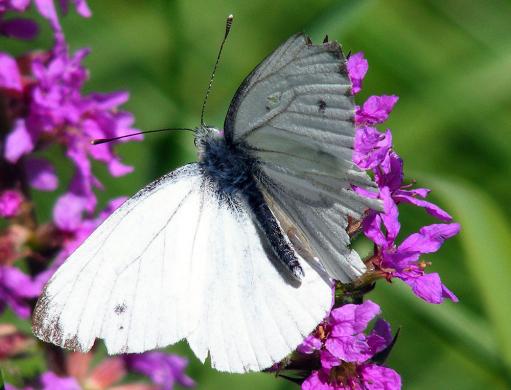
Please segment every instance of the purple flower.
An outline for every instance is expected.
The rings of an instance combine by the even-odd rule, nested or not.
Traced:
[[[356,106],[355,119],[356,124],[365,124],[374,125],[386,121],[389,115],[399,98],[393,95],[389,96],[384,95],[382,96],[372,96],[368,98],[362,107]]]
[[[381,312],[378,305],[369,300],[359,305],[349,304],[333,309],[324,324],[320,325],[320,335],[314,334],[308,337],[298,349],[301,353],[309,354],[319,351],[322,369],[313,372],[302,384],[302,389],[400,389],[400,377],[396,372],[385,367],[378,366],[370,361],[373,356],[390,345],[393,339],[389,324],[382,320],[378,320],[370,333],[366,335],[364,331],[371,320]]]
[[[363,52],[358,52],[358,53],[351,55],[348,60],[347,63],[348,74],[352,82],[352,86],[353,94],[356,94],[361,91],[362,86],[362,82],[368,69],[368,63],[364,56]]]
[[[5,218],[10,218],[16,216],[19,212],[23,201],[23,197],[18,191],[12,190],[6,190],[0,193],[0,217]]]
[[[38,296],[40,291],[39,289],[29,276],[25,275],[22,271],[15,267],[7,266],[0,266],[0,313],[4,310],[7,304],[20,318],[28,318],[30,314],[30,307],[26,300],[28,298],[34,298]]]
[[[379,132],[376,128],[365,126],[356,129],[353,157],[353,162],[363,169],[372,169],[383,163],[384,160],[388,154],[392,145],[392,135],[389,129],[384,133]]]
[[[53,373],[54,372],[49,371],[41,375],[41,382],[43,390],[52,390],[56,389],[63,390],[81,390],[81,386],[75,378],[71,377],[60,377]]]
[[[459,233],[460,225],[455,223],[449,224],[436,224],[427,226],[420,229],[418,233],[414,233],[404,240],[399,246],[390,245],[382,250],[382,260],[380,266],[412,287],[413,292],[422,299],[428,302],[436,304],[442,303],[444,299],[449,299],[455,302],[458,301],[457,297],[441,283],[440,277],[437,273],[425,274],[424,269],[428,264],[418,262],[421,255],[427,253],[433,253],[439,250],[445,240]]]
[[[375,170],[375,180],[379,187],[383,188],[387,187],[390,191],[395,204],[404,203],[412,204],[418,207],[424,208],[427,213],[445,222],[449,222],[453,219],[448,213],[433,203],[417,198],[426,198],[431,190],[424,188],[409,189],[410,185],[403,185],[403,161],[395,152],[390,151],[383,161],[380,168]]]
[[[132,167],[124,165],[116,155],[111,144],[94,146],[90,144],[90,139],[115,137],[134,132],[132,114],[119,110],[119,105],[125,103],[129,97],[126,92],[83,95],[81,90],[88,77],[87,71],[80,63],[89,52],[83,48],[70,57],[65,50],[54,50],[51,56],[33,56],[31,65],[33,80],[28,90],[29,100],[26,117],[15,119],[11,132],[7,136],[4,154],[8,161],[15,163],[24,155],[32,152],[36,145],[43,148],[49,139],[61,145],[66,149],[66,154],[75,166],[75,174],[65,194],[59,198],[54,210],[54,221],[61,230],[72,231],[77,228],[85,212],[92,213],[96,206],[95,188],[101,188],[101,184],[93,174],[90,160],[94,159],[106,165],[111,175],[118,176],[124,175],[132,171]],[[59,184],[53,168],[46,160],[28,160],[26,165],[28,178],[33,187],[40,190],[54,190]],[[50,12],[53,2],[39,2],[49,8],[44,12]],[[17,68],[5,57],[13,73]]]
[[[162,352],[150,352],[141,354],[130,354],[125,356],[127,365],[130,370],[143,374],[149,377],[153,383],[160,385],[163,390],[171,390],[176,383],[182,386],[191,387],[194,385],[194,381],[184,373],[184,371],[188,363],[187,359],[176,355],[167,354]]]
[[[334,310],[330,313],[329,322],[331,329],[329,338],[325,342],[325,349],[322,353],[322,361],[329,362],[322,367],[329,367],[333,360],[337,362],[332,365],[339,365],[340,361],[362,363],[386,347],[391,340],[385,340],[376,333],[367,336],[362,333],[365,329],[370,321],[380,312],[379,306],[371,301],[367,301],[360,305],[348,304]]]

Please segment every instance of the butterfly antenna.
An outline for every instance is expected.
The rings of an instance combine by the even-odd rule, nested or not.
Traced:
[[[97,145],[106,143],[129,137],[145,134],[152,133],[167,131],[189,131],[194,132],[194,130],[189,128],[163,128],[165,129],[161,129],[145,131],[128,134],[116,137],[108,138],[101,138],[92,140],[89,142],[93,145]]]
[[[222,51],[225,43],[230,31],[232,24],[233,20],[233,16],[232,14],[227,17],[225,29],[225,34],[220,46],[219,50],[214,67],[212,72],[207,90],[203,101],[201,113],[201,125],[204,125],[204,115],[207,101],[213,82],[215,75],[216,70],[218,66]]]

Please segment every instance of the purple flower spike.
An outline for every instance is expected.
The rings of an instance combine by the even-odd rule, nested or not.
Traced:
[[[16,216],[19,212],[23,201],[23,197],[18,191],[12,190],[7,190],[0,193],[0,217],[5,218],[10,218]]]
[[[182,386],[191,387],[195,384],[193,380],[184,373],[184,371],[188,363],[187,359],[176,355],[172,355],[161,352],[147,352],[149,353],[125,355],[128,368],[133,371],[146,375],[156,384],[160,385],[162,390],[172,390],[176,383]]]
[[[351,80],[353,87],[353,94],[356,94],[360,92],[362,87],[362,82],[368,69],[368,63],[364,56],[363,52],[359,52],[350,56],[347,63],[348,74]]]

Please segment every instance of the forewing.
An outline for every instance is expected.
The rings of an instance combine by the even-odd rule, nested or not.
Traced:
[[[110,353],[139,352],[173,343],[185,337],[191,324],[195,321],[193,309],[188,307],[187,292],[192,284],[194,275],[188,267],[193,256],[193,237],[202,197],[201,188],[202,180],[195,165],[190,165],[173,172],[148,186],[126,202],[107,219],[66,261],[57,271],[45,287],[35,309],[33,321],[34,333],[43,340],[68,348],[84,352],[91,348],[96,337],[103,338]]]
[[[366,270],[358,255],[349,248],[349,238],[345,231],[348,216],[359,219],[366,208],[380,208],[378,201],[361,197],[352,190],[353,184],[366,189],[374,186],[370,179],[351,162],[354,139],[354,103],[344,57],[338,42],[329,42],[319,45],[312,45],[307,37],[299,33],[288,40],[257,67],[242,84],[231,103],[225,124],[225,137],[229,141],[247,149],[259,162],[260,171],[257,178],[269,202],[277,206],[274,212],[281,223],[284,218],[291,219],[303,235],[329,274],[336,279],[347,282],[355,279]]]
[[[197,165],[193,164],[176,171],[135,195],[106,220],[62,266],[47,284],[34,312],[34,333],[42,339],[77,351],[89,351],[97,337],[104,339],[109,353],[141,352],[170,344],[187,337],[193,351],[203,361],[210,353],[212,365],[222,371],[241,372],[267,368],[290,353],[327,314],[331,303],[331,289],[328,280],[304,262],[306,276],[300,285],[286,279],[286,273],[279,270],[279,264],[267,255],[266,240],[256,229],[244,199],[219,197],[214,184],[202,175]]]

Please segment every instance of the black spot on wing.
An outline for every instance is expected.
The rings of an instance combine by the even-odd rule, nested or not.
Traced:
[[[321,100],[318,101],[318,109],[319,113],[325,113],[325,110],[327,105],[325,101],[321,99]]]
[[[125,303],[121,303],[123,304],[117,304],[114,308],[114,312],[115,314],[120,315],[124,313],[126,311],[127,307]]]

